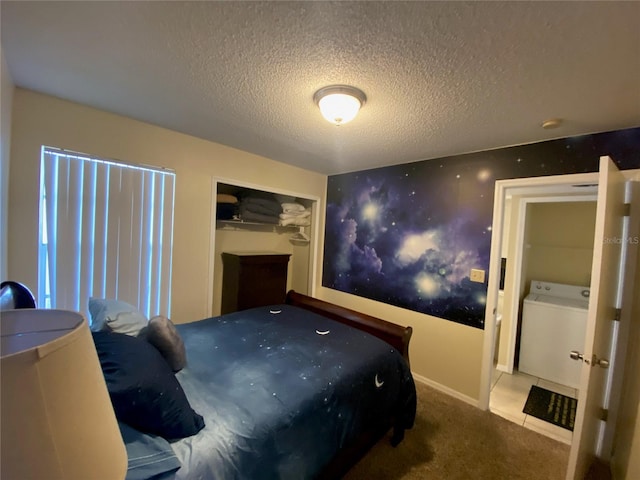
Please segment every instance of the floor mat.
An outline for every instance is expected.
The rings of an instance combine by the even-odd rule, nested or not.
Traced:
[[[524,407],[523,412],[527,414],[561,427],[573,432],[577,403],[577,399],[564,395],[533,385],[531,389]]]

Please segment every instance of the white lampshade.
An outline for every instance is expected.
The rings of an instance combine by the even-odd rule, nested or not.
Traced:
[[[89,328],[83,315],[76,312],[53,310],[21,309],[0,312],[1,348],[1,427],[0,448],[2,477],[9,479],[46,479],[51,480],[124,479],[127,469],[127,455]]]
[[[355,118],[359,110],[366,100],[365,94],[357,88],[344,85],[336,85],[325,87],[314,94],[314,100],[318,105],[323,116],[326,120],[336,125],[341,125],[349,122]]]

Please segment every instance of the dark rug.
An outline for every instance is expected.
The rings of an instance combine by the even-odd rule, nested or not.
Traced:
[[[564,395],[533,385],[530,392],[523,410],[524,413],[569,430],[573,432],[577,403],[577,399]]]

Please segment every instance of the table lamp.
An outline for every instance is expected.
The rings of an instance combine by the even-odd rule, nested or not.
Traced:
[[[86,319],[81,313],[58,310],[21,309],[0,311],[1,351],[1,404],[0,471],[3,479],[96,480],[124,479],[127,469],[127,454],[117,423],[93,341]]]

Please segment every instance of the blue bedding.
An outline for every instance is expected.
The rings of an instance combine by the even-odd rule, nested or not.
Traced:
[[[128,459],[128,464],[126,480],[143,480],[151,478],[158,478],[157,476],[161,474],[167,474],[178,469],[181,465],[169,443],[164,438],[154,435],[143,433],[122,422],[118,422],[121,433],[126,446]]]
[[[170,444],[182,466],[165,478],[228,480],[311,479],[318,475],[340,448],[351,443],[361,432],[394,415],[397,431],[413,426],[416,404],[415,388],[409,368],[399,352],[378,338],[300,308],[286,304],[248,310],[176,326],[186,345],[188,366],[176,375],[194,410],[204,417],[206,426],[198,434]]]

